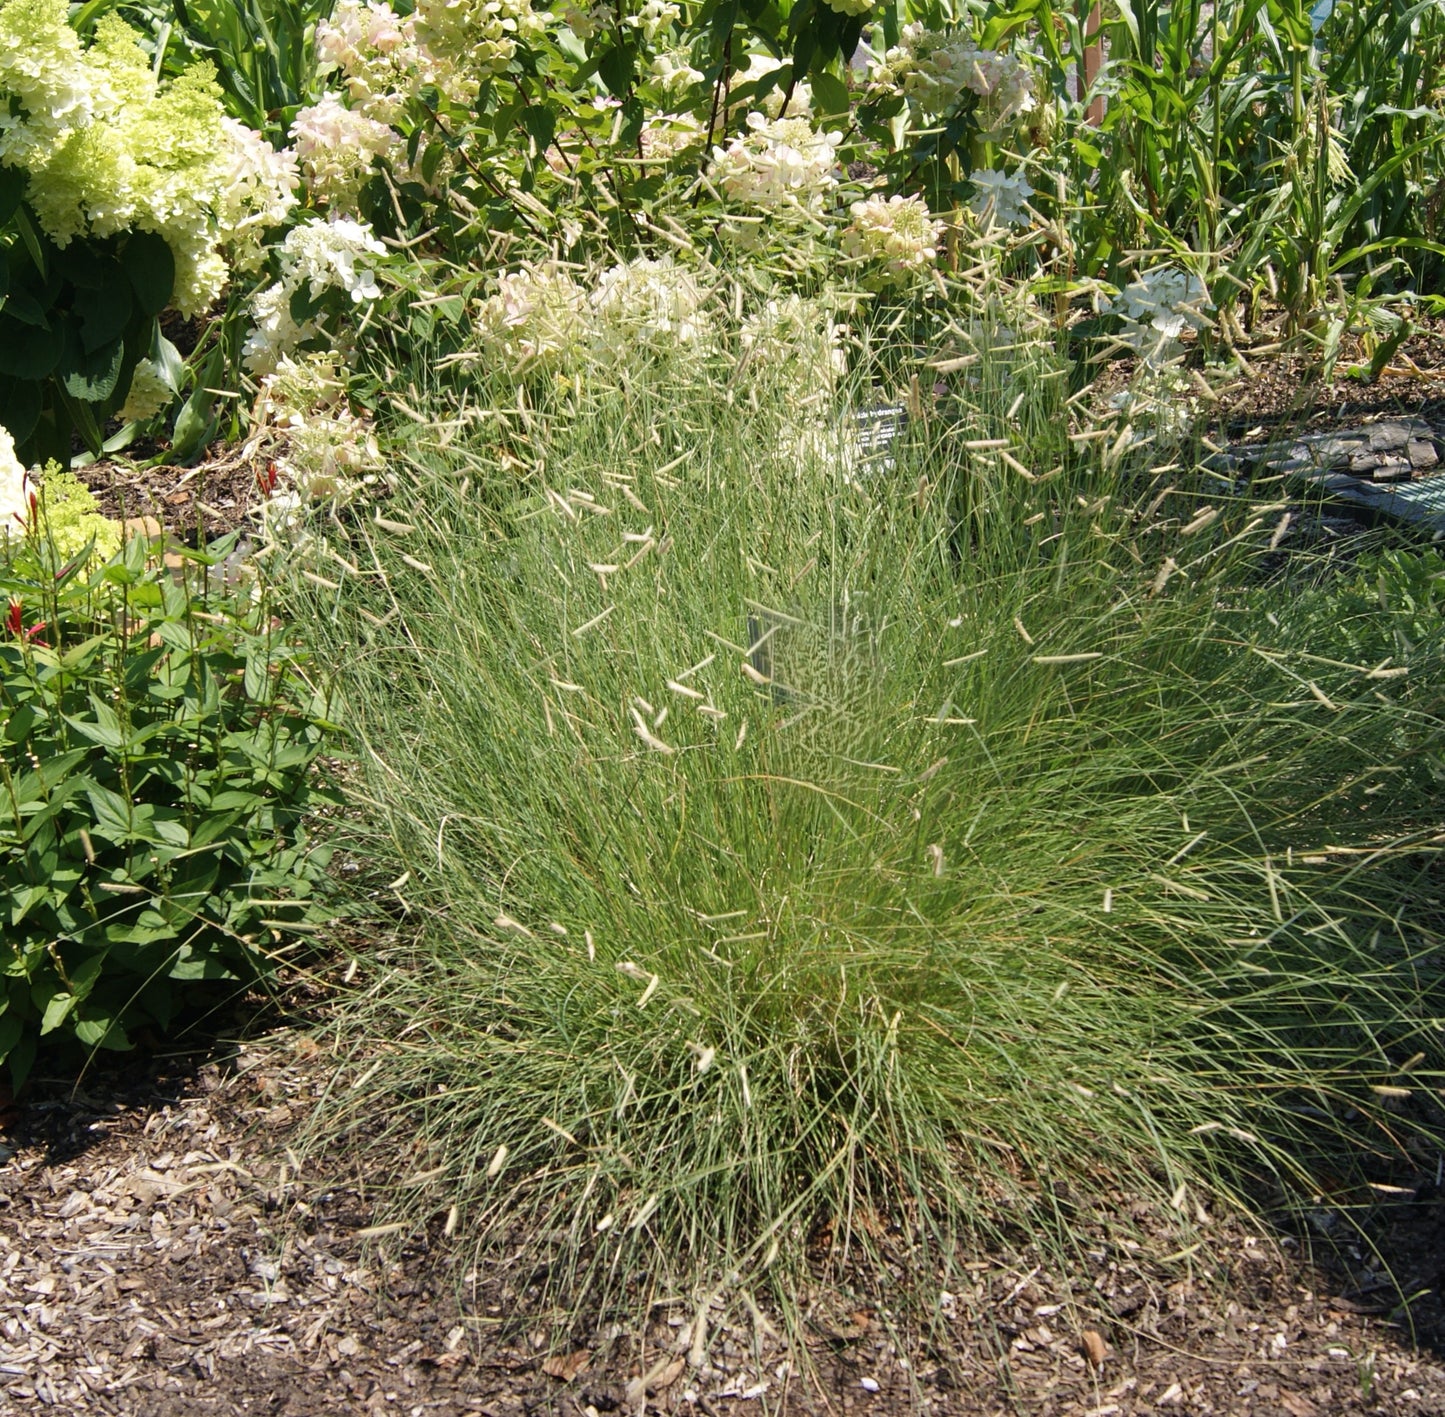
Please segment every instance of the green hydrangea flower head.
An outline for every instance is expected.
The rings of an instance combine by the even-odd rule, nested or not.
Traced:
[[[230,274],[222,249],[234,234],[240,237],[242,262],[254,268],[262,227],[275,224],[294,203],[295,171],[262,138],[228,119],[213,65],[196,63],[165,84],[157,81],[139,33],[113,12],[99,18],[93,42],[86,48],[67,22],[65,0],[0,0],[0,164],[29,172],[26,196],[46,234],[62,249],[73,240],[143,229],[165,238],[177,262],[172,306],[186,316],[204,311],[219,296]]]
[[[23,571],[43,569],[53,574],[92,547],[87,564],[92,567],[103,563],[121,549],[121,527],[101,513],[96,498],[74,473],[61,468],[57,462],[50,461],[40,477],[38,535],[29,537],[16,556],[16,566]],[[40,566],[28,566],[38,556]]]
[[[145,103],[154,93],[155,83],[150,62],[141,46],[139,33],[115,12],[102,15],[96,24],[95,35],[86,57],[98,87],[95,97],[97,111],[106,114],[123,112],[127,107]]]
[[[18,98],[24,114],[11,115],[8,104],[0,104],[0,164],[28,166],[36,152],[43,154],[67,128],[89,121],[92,110],[92,87],[79,38],[68,22],[65,0],[0,0],[0,91]]]

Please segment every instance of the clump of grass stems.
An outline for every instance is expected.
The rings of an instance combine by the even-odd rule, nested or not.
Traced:
[[[1018,343],[1007,387],[1030,392],[1008,423],[1023,430],[1004,461],[963,419],[915,418],[891,468],[849,472],[839,437],[796,437],[803,386],[733,360],[639,356],[613,377],[522,398],[505,378],[399,441],[383,520],[354,524],[334,591],[300,580],[292,590],[361,742],[358,794],[396,902],[418,926],[414,951],[368,967],[345,1027],[357,1054],[332,1096],[325,1126],[407,1151],[396,1214],[419,1225],[442,1218],[500,1253],[547,1254],[550,1291],[580,1305],[619,1297],[639,1270],[701,1288],[765,1269],[785,1292],[821,1222],[840,1252],[891,1224],[945,1265],[964,1236],[1020,1235],[1068,1245],[1052,1186],[1143,1193],[1186,1229],[1201,1203],[1265,1175],[1307,1200],[1315,1158],[1398,1153],[1412,1096],[1440,1081],[1442,989],[1427,877],[1441,839],[1426,750],[1439,744],[1439,641],[1404,657],[1383,616],[1340,621],[1328,589],[1301,567],[1256,583],[1278,515],[1242,504],[1201,523],[1198,505],[1137,515],[1111,439],[1083,439],[1056,462],[1067,394],[1050,353]]]

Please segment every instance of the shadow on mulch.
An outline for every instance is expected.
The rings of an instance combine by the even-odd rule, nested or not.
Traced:
[[[25,1147],[38,1149],[46,1166],[72,1163],[83,1157],[106,1134],[107,1126],[121,1116],[179,1105],[235,1073],[247,1040],[263,1038],[279,1029],[305,1028],[318,1020],[314,1007],[296,997],[284,1004],[274,997],[242,989],[186,1009],[175,1020],[172,1038],[164,1042],[142,1030],[137,1033],[138,1048],[124,1053],[85,1049],[73,1043],[45,1040],[19,1093],[0,1088],[0,1150],[11,1153]]]

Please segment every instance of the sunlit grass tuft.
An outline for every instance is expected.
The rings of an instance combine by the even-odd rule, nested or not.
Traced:
[[[915,418],[891,468],[846,459],[841,434],[797,435],[799,389],[728,366],[641,359],[620,378],[537,402],[480,389],[480,416],[418,427],[397,454],[385,520],[356,525],[347,554],[363,572],[322,602],[309,582],[295,592],[365,742],[359,790],[395,905],[419,926],[414,953],[365,968],[348,1026],[365,1086],[338,1086],[329,1126],[410,1149],[420,1181],[396,1191],[399,1216],[447,1221],[502,1253],[548,1252],[548,1286],[574,1303],[624,1288],[638,1269],[705,1286],[756,1270],[792,1275],[824,1227],[838,1254],[892,1224],[940,1264],[963,1234],[1026,1230],[1067,1245],[1053,1182],[1084,1196],[1133,1189],[1188,1229],[1205,1201],[1266,1173],[1302,1196],[1316,1155],[1398,1151],[1410,1094],[1439,1082],[1440,940],[1428,923],[1439,823],[1424,749],[1440,743],[1438,643],[1403,654],[1384,616],[1342,615],[1306,567],[1266,586],[1252,578],[1276,519],[1225,506],[1218,523],[1189,530],[1199,507],[1137,518],[1106,439],[1068,443],[1064,390],[1008,375],[1031,399],[1006,461],[969,420],[967,382],[951,417]]]

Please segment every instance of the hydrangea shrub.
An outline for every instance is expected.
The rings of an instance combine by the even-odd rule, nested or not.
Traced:
[[[68,462],[75,432],[98,454],[106,419],[119,412],[142,417],[174,399],[173,350],[161,343],[156,317],[169,308],[191,316],[212,307],[235,270],[255,270],[261,262],[263,233],[284,220],[295,202],[298,176],[294,161],[228,115],[212,67],[198,63],[166,81],[158,79],[138,33],[114,12],[101,15],[88,45],[70,25],[64,0],[0,0],[0,257],[8,276],[0,321],[0,416],[28,464],[52,456]],[[135,403],[127,403],[141,362],[147,361]]]

